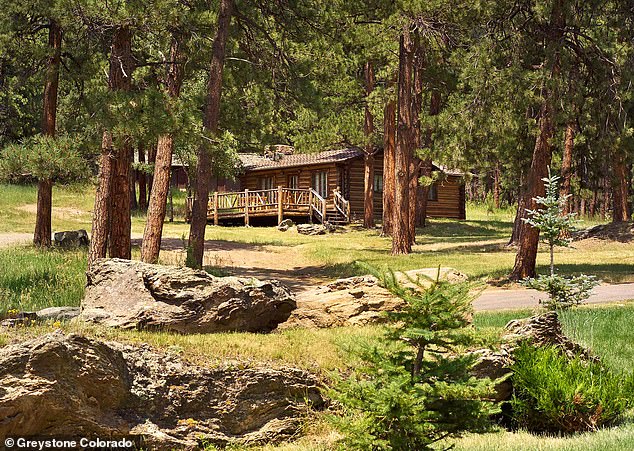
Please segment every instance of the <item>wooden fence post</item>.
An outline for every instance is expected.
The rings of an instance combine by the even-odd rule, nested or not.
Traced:
[[[219,223],[218,203],[218,192],[214,192],[214,202],[213,200],[214,206],[214,224],[216,227]]]
[[[244,220],[245,226],[249,226],[249,194],[248,189],[245,189],[245,209]]]
[[[282,186],[278,186],[278,224],[282,223],[283,217],[283,190]]]

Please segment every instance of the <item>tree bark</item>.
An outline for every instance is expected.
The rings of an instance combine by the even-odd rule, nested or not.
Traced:
[[[43,99],[42,133],[47,136],[54,137],[56,133],[57,100],[58,96],[59,74],[61,59],[62,29],[55,20],[51,20],[49,26],[49,48],[52,53],[48,60]],[[38,181],[38,188],[36,218],[36,222],[33,241],[35,246],[50,247],[51,243],[52,225],[52,190],[53,182],[50,178]]]
[[[552,155],[551,141],[554,133],[554,106],[557,101],[557,90],[549,85],[560,76],[560,50],[566,23],[565,16],[565,0],[555,0],[552,7],[546,47],[547,54],[552,53],[551,57],[547,57],[546,61],[551,58],[551,73],[541,90],[542,104],[538,120],[539,130],[536,140],[530,170],[528,176],[524,202],[525,206],[520,215],[521,219],[527,217],[526,208],[535,210],[538,206],[533,198],[545,195],[545,186],[543,180],[547,175]],[[512,280],[519,280],[536,275],[536,260],[539,241],[539,230],[523,221],[520,226],[518,248],[514,268],[508,277]]]
[[[562,181],[560,189],[560,196],[562,199],[567,196],[570,196],[571,192],[572,167],[574,143],[576,127],[576,123],[572,120],[567,123],[566,128],[564,146],[564,151],[562,161],[562,176],[561,174]],[[570,197],[568,197],[565,202],[563,212],[565,214],[571,213],[571,209],[572,201]]]
[[[217,31],[214,39],[207,91],[207,99],[204,112],[203,125],[205,132],[211,135],[216,135],[218,127],[222,86],[222,77],[227,39],[232,15],[233,5],[233,0],[221,0],[219,10]],[[206,142],[200,146],[198,153],[197,171],[194,201],[193,204],[188,247],[188,266],[195,267],[202,267],[204,254],[204,242],[207,219],[207,208],[212,169],[212,159]]]
[[[117,139],[117,147],[114,152],[114,157],[112,169],[110,231],[108,246],[110,258],[131,259],[131,231],[130,200],[130,176],[132,151],[131,139],[127,135]],[[130,91],[132,82],[132,73],[134,66],[131,46],[132,38],[132,32],[128,26],[121,26],[116,30],[113,40],[111,51],[109,79],[109,88],[113,91]]]
[[[500,165],[499,161],[496,161],[493,171],[493,195],[494,207],[498,210],[500,207],[500,196],[501,192],[500,179]]]
[[[136,188],[137,170],[131,168],[129,172],[129,177],[130,207],[131,211],[138,210],[139,205],[137,199],[136,192]],[[130,151],[131,155],[130,156],[130,161],[132,165],[134,158],[134,149],[131,147]]]
[[[95,197],[95,202],[93,210],[93,216],[90,245],[88,259],[88,267],[90,267],[95,260],[106,257],[108,238],[110,211],[110,196],[112,180],[112,164],[113,158],[112,139],[109,132],[105,131],[103,134],[101,151],[100,170],[98,177],[98,184]]]
[[[622,155],[618,152],[614,152],[612,158],[613,179],[611,184],[612,188],[612,195],[613,207],[612,222],[614,223],[630,221],[629,220],[630,215],[628,201],[628,183],[629,175],[627,170],[627,166]]]
[[[139,210],[143,211],[147,211],[147,178],[145,170],[138,170],[138,179],[139,191],[138,206]],[[138,159],[140,164],[145,164],[145,150],[142,144],[139,144],[138,149]]]
[[[409,171],[409,221],[410,241],[413,245],[416,241],[416,226],[418,225],[419,213],[419,200],[421,196],[421,192],[419,184],[421,165],[421,160],[417,154],[417,150],[423,148],[423,141],[420,121],[423,99],[423,75],[425,67],[425,60],[424,47],[419,41],[415,41],[414,46],[414,55],[412,71],[412,86],[413,90],[411,106],[412,110],[411,115],[411,135],[413,142]]]
[[[409,215],[410,211],[409,204],[410,197],[409,193],[410,181],[409,171],[413,148],[412,125],[412,71],[414,52],[414,46],[408,29],[405,29],[400,39],[399,61],[398,98],[398,108],[397,131],[395,158],[395,201],[394,208],[395,214],[392,237],[392,255],[409,254],[411,250],[410,228]]]
[[[550,141],[553,135],[553,110],[550,100],[545,97],[540,114],[539,125],[539,133],[537,137],[527,182],[527,188],[523,198],[524,207],[519,214],[521,219],[527,217],[526,209],[537,210],[538,206],[533,198],[545,195],[545,188],[543,178],[547,176],[547,169],[551,160],[551,146]],[[536,275],[535,268],[539,236],[539,230],[522,221],[519,225],[519,232],[518,249],[513,270],[509,276],[510,280],[519,280]]]
[[[393,230],[394,214],[395,178],[395,146],[396,124],[396,102],[390,100],[385,104],[384,115],[384,140],[383,195],[383,210],[382,215],[383,219],[382,230],[383,235],[391,235]]]
[[[141,255],[142,261],[149,263],[156,263],[159,257],[162,233],[166,212],[167,199],[170,187],[171,166],[174,146],[174,139],[172,134],[168,133],[158,137],[154,169],[153,186],[151,192],[142,244]],[[170,53],[170,64],[167,69],[166,80],[166,87],[171,100],[179,97],[184,77],[184,56],[183,43],[180,36],[173,35]]]
[[[374,126],[372,113],[368,101],[366,100],[364,124],[364,133],[366,141],[364,160],[364,228],[375,228],[374,215],[374,155],[375,151],[372,139],[374,132]],[[366,62],[364,70],[365,76],[365,81],[366,99],[368,99],[374,88],[374,74],[373,67],[371,62]]]
[[[428,202],[428,198],[430,187],[431,186],[427,185],[421,187],[418,217],[419,216],[418,222],[420,226],[425,227],[426,223]],[[441,101],[440,91],[433,90],[431,95],[430,110],[430,116],[435,116],[440,113]],[[421,167],[421,175],[428,178],[432,177],[433,165],[432,157],[430,157],[423,160]],[[430,126],[426,132],[426,141],[425,146],[431,150],[433,145],[433,130]]]

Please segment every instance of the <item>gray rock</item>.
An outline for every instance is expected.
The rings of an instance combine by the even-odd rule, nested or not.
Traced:
[[[547,346],[554,346],[570,359],[579,356],[588,360],[598,361],[597,357],[593,355],[587,350],[564,335],[556,312],[548,312],[524,319],[511,321],[506,325],[500,349],[495,351],[487,349],[478,350],[473,352],[478,358],[477,362],[473,370],[473,374],[478,377],[487,377],[493,380],[512,374],[510,368],[514,362],[514,353],[521,343],[528,343],[534,347]],[[495,401],[504,401],[509,400],[512,394],[512,381],[507,378],[499,382],[495,388],[496,392]]]
[[[70,320],[74,318],[80,314],[80,307],[50,307],[36,312],[37,320],[40,321],[66,321]]]
[[[86,230],[82,229],[75,231],[66,231],[58,232],[54,233],[53,237],[53,241],[54,245],[59,246],[64,248],[83,247],[87,247],[89,244],[89,239]]]
[[[140,438],[143,445],[152,449],[199,449],[203,441],[217,445],[274,442],[297,433],[301,417],[309,407],[319,408],[325,405],[314,376],[294,368],[248,368],[226,367],[209,369],[189,364],[175,356],[156,352],[147,345],[136,346],[102,342],[79,336],[54,333],[33,340],[0,348],[0,437],[27,437],[46,436],[67,437],[96,436],[111,439],[127,437]]]
[[[286,231],[290,228],[294,226],[294,222],[290,219],[286,219],[282,221],[281,221],[277,227],[278,230],[281,231]]]
[[[298,295],[297,302],[298,308],[292,312],[288,320],[278,327],[282,329],[301,327],[320,328],[360,325],[385,322],[386,318],[385,312],[398,311],[403,307],[405,302],[382,286],[377,278],[371,275],[366,275],[335,280],[328,284],[304,291]],[[438,268],[427,268],[395,273],[397,280],[408,287],[419,288],[411,280],[418,281],[423,287],[431,284],[430,279],[435,279],[438,274]],[[465,276],[450,268],[442,268],[440,272],[440,279],[452,282],[467,280]]]
[[[321,235],[326,234],[329,230],[327,226],[322,224],[297,224],[297,232],[301,234],[314,236],[315,235]]]
[[[103,259],[95,262],[87,274],[87,287],[81,313],[77,319],[123,328],[171,330],[182,333],[201,333],[234,331],[257,332],[268,332],[287,319],[296,306],[292,293],[277,281],[270,281],[233,277],[215,277],[205,272],[179,267],[146,264],[141,262],[116,259]]]

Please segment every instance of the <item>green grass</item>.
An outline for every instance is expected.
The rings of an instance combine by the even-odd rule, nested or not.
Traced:
[[[308,262],[310,267],[326,276],[337,277],[359,274],[361,270],[355,264],[359,260],[377,267],[389,267],[395,270],[405,270],[442,265],[452,267],[474,278],[501,278],[509,272],[514,262],[516,251],[505,246],[510,235],[514,212],[512,207],[490,212],[485,206],[469,204],[466,221],[435,219],[429,221],[429,226],[418,231],[417,242],[409,256],[390,256],[391,242],[390,237],[382,237],[378,230],[360,230],[323,236],[309,237],[290,232],[282,233],[271,227],[207,227],[207,239],[256,247],[271,246],[275,249],[291,247]],[[557,249],[555,257],[559,270],[565,274],[585,273],[594,274],[606,282],[619,282],[634,281],[634,243],[598,242],[590,240],[577,243],[570,249]],[[85,228],[89,231],[94,197],[92,186],[54,186],[53,230]],[[0,185],[0,233],[33,231],[35,220],[36,187],[29,186]],[[180,240],[188,235],[189,225],[182,220],[186,193],[174,192],[175,222],[165,222],[164,237]],[[134,213],[132,220],[132,234],[138,237],[143,233],[146,218],[140,213]],[[548,272],[548,255],[543,248],[537,260],[539,272]],[[581,227],[591,226],[599,222],[595,219],[585,219]]]
[[[33,311],[52,306],[77,306],[84,294],[86,259],[86,255],[84,251],[37,250],[26,246],[7,249],[0,249],[0,317],[10,309],[15,309],[23,311]]]

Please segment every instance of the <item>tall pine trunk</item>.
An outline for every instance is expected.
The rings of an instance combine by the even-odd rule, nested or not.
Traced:
[[[373,116],[367,99],[366,102],[364,124],[364,133],[366,141],[364,156],[364,228],[374,228],[374,155],[375,151],[372,139],[374,132]],[[369,98],[374,88],[374,74],[373,67],[371,62],[366,62],[364,70],[365,80],[366,99]]]
[[[154,169],[153,185],[151,192],[142,244],[141,255],[142,261],[149,263],[156,263],[159,257],[162,233],[166,213],[167,199],[170,187],[170,177],[174,143],[174,139],[171,133],[159,135],[156,153]],[[167,69],[166,80],[167,91],[171,99],[175,99],[179,97],[184,77],[184,58],[182,36],[173,35],[170,53],[170,63]]]
[[[206,133],[213,135],[217,134],[218,127],[222,86],[222,77],[227,39],[232,15],[233,5],[233,0],[221,0],[218,18],[218,25],[213,45],[207,90],[207,99],[204,112],[203,127]],[[194,200],[192,210],[188,248],[188,266],[195,267],[203,267],[205,230],[207,222],[207,209],[212,170],[212,159],[206,141],[200,147],[198,153],[197,170]]]
[[[418,225],[419,213],[419,202],[421,194],[419,182],[421,167],[421,161],[418,155],[416,155],[416,150],[422,148],[422,135],[420,123],[420,118],[423,100],[423,75],[425,67],[425,59],[424,48],[418,40],[414,44],[414,55],[412,71],[412,85],[413,89],[411,106],[412,110],[411,115],[411,136],[413,141],[412,156],[410,161],[409,174],[410,185],[409,186],[409,221],[410,241],[413,245],[416,240],[416,226]]]
[[[56,129],[57,101],[61,58],[62,29],[55,20],[51,20],[49,26],[49,48],[52,53],[48,61],[43,99],[42,133],[47,136],[55,137]],[[43,179],[38,182],[36,221],[33,241],[35,246],[47,247],[51,246],[52,222],[52,189],[53,183],[51,179]]]
[[[500,165],[499,161],[496,161],[493,171],[493,195],[494,207],[498,210],[500,207],[500,196],[501,192],[500,173]]]
[[[145,171],[142,169],[137,171],[138,175],[139,194],[138,201],[138,206],[139,210],[143,211],[147,211],[147,204],[148,200],[147,193],[147,176]],[[145,150],[143,144],[139,144],[138,149],[138,160],[140,164],[145,164]]]
[[[612,188],[612,195],[613,207],[612,222],[616,223],[628,221],[630,215],[628,201],[628,182],[629,176],[626,164],[622,155],[616,151],[612,154],[612,163],[613,177],[611,186]]]
[[[554,0],[552,7],[546,47],[547,56],[550,52],[551,57],[547,57],[546,62],[550,59],[551,69],[549,80],[545,80],[541,93],[542,101],[538,121],[539,132],[537,136],[527,181],[527,187],[524,197],[524,207],[517,218],[527,218],[527,209],[536,210],[538,206],[535,201],[536,197],[545,195],[545,187],[543,179],[547,176],[552,154],[551,141],[554,134],[554,106],[557,101],[557,90],[551,85],[560,77],[560,49],[562,44],[565,27],[565,0]],[[536,262],[539,239],[539,230],[523,221],[519,227],[519,234],[518,247],[514,267],[509,276],[510,280],[519,280],[536,275]]]
[[[109,131],[105,131],[103,134],[101,150],[100,167],[93,211],[93,216],[90,245],[88,259],[88,267],[90,267],[95,260],[106,257],[110,216],[110,195],[112,180],[112,166],[113,156],[112,139]]]
[[[108,251],[111,258],[131,259],[130,175],[133,150],[130,136],[123,136],[116,139],[112,172],[110,232],[108,244]],[[128,26],[122,26],[114,33],[110,63],[109,86],[112,91],[130,91],[132,82],[132,73],[134,66],[131,46],[132,40],[132,32]]]
[[[395,190],[394,209],[395,213],[392,236],[392,255],[409,254],[411,250],[410,227],[409,214],[410,216],[409,199],[410,182],[409,171],[413,148],[412,125],[412,93],[413,89],[412,71],[414,52],[414,47],[409,30],[405,29],[400,38],[399,55],[398,100],[397,132],[395,158]]]
[[[383,227],[382,231],[383,235],[391,235],[393,230],[394,217],[395,177],[395,146],[396,124],[396,101],[390,100],[385,104],[384,115],[384,144],[383,177],[383,208],[382,217]]]
[[[550,141],[553,135],[553,108],[549,99],[545,97],[540,114],[539,123],[539,133],[537,137],[530,170],[528,175],[527,186],[523,201],[524,207],[518,214],[521,219],[527,217],[526,209],[534,210],[538,208],[534,198],[545,195],[545,188],[543,178],[547,177],[547,169],[551,161],[551,146]],[[518,249],[514,267],[509,277],[512,281],[536,276],[535,268],[539,236],[539,230],[523,221],[519,225],[519,232]]]
[[[576,125],[572,120],[567,123],[566,128],[564,146],[564,151],[562,161],[561,177],[562,179],[560,190],[560,197],[563,198],[571,194],[571,186],[572,170],[573,154]],[[572,202],[571,198],[567,198],[564,206],[563,213],[567,214],[571,213],[571,208]]]
[[[418,222],[420,226],[425,227],[426,225],[428,202],[428,198],[430,189],[430,185],[426,185],[421,187],[418,217],[419,216]],[[435,116],[440,113],[441,101],[440,91],[434,89],[431,94],[430,108],[429,110],[430,116]],[[427,178],[431,178],[433,169],[433,162],[431,157],[424,159],[421,166],[421,175]],[[426,138],[425,146],[431,151],[433,144],[433,130],[430,125],[426,131]]]
[[[89,267],[95,259],[106,257],[106,248],[111,258],[131,258],[131,249],[130,189],[129,187],[132,150],[129,137],[120,137],[116,140],[118,148],[114,148],[112,132],[106,130],[103,136],[101,162],[97,192],[93,214],[91,244],[88,263]],[[131,50],[132,33],[127,26],[121,26],[116,30],[112,40],[108,83],[109,91],[129,91],[131,87],[131,78],[134,67]]]

